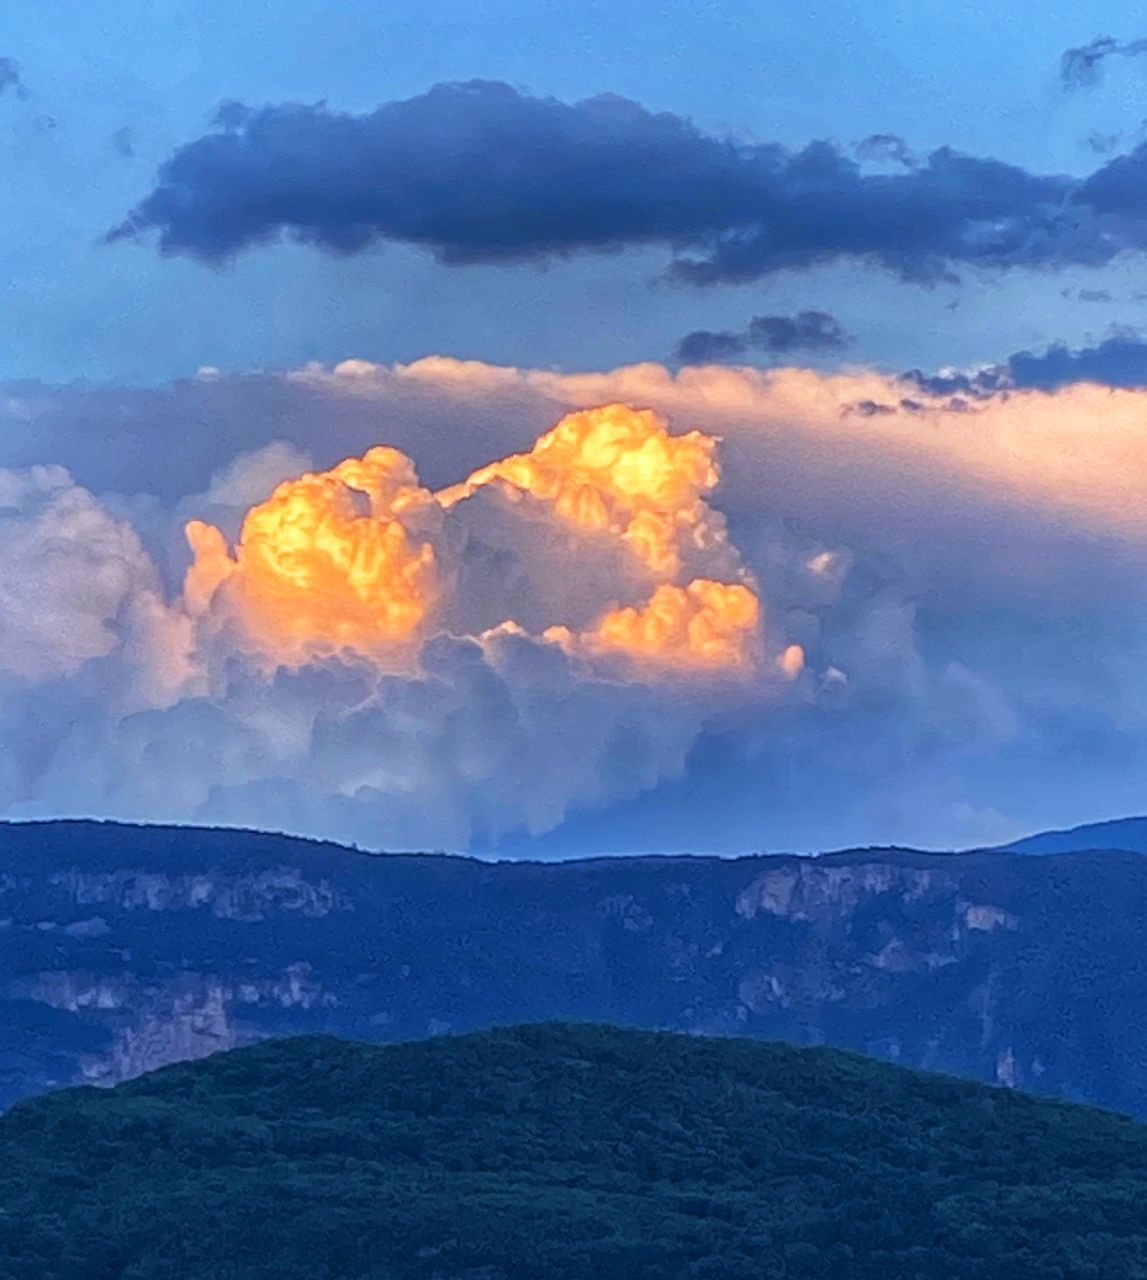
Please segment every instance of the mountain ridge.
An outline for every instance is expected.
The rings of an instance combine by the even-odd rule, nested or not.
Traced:
[[[761,858],[837,858],[876,853],[947,857],[1004,852],[1147,852],[1147,815],[1131,815],[1068,827],[1041,830],[1006,843],[946,849],[892,844],[859,845],[818,851],[770,850],[745,850],[735,853],[713,853],[702,850],[631,853],[594,852],[556,857],[527,857],[437,849],[392,851],[270,829],[226,825],[78,817],[50,818],[0,818],[0,831],[32,829],[52,830],[178,832],[211,838],[226,834],[252,837],[346,855],[398,858],[446,858],[491,865],[510,862],[519,865],[548,865],[619,860],[709,859],[729,862]]]
[[[1133,853],[1071,854],[1042,858],[1003,852],[847,851],[816,858],[798,856],[595,858],[574,862],[489,862],[446,855],[370,855],[294,838],[230,830],[67,823],[0,826],[0,1105],[72,1082],[114,1083],[161,1065],[276,1036],[318,1031],[378,1042],[553,1018],[832,1044],[893,1061],[1090,1101],[1147,1116],[1147,1050],[1135,1031],[1147,1018],[1147,965],[1134,942],[1147,930],[1147,860]]]

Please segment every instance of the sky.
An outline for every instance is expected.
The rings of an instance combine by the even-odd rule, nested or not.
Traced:
[[[10,175],[0,238],[0,810],[15,818],[70,813],[275,826],[379,848],[446,848],[525,857],[655,850],[813,849],[875,842],[961,847],[1143,810],[1147,523],[1147,46],[1122,5],[1029,5],[476,3],[435,6],[167,0],[146,7],[64,1],[0,14],[0,135]]]

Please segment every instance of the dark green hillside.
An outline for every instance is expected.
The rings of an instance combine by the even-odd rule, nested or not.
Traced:
[[[354,1280],[365,1277],[496,1280],[830,1277],[849,1280],[1147,1278],[1147,1128],[1113,1115],[878,1064],[835,1051],[562,1025],[545,1025],[381,1048],[317,1038],[280,1041],[165,1070],[110,1091],[73,1090],[22,1104],[0,1120],[0,1277],[24,1280]]]

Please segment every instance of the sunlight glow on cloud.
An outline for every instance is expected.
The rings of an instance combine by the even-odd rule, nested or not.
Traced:
[[[671,580],[700,559],[732,562],[723,520],[703,498],[718,482],[714,439],[695,431],[674,437],[658,415],[613,404],[568,414],[526,454],[512,455],[477,471],[464,482],[434,495],[420,485],[412,461],[396,450],[380,446],[322,472],[285,481],[247,513],[233,554],[219,528],[195,519],[186,525],[194,557],[184,584],[184,601],[191,614],[218,621],[221,614],[238,622],[242,643],[282,665],[295,666],[344,651],[406,667],[415,658],[417,642],[434,632],[437,598],[451,572],[451,526],[466,522],[467,502],[490,486],[513,511],[526,496],[587,537],[618,540],[658,586],[648,600],[618,605],[610,591],[621,584],[602,583],[604,610],[599,620],[579,638],[558,618],[543,637],[586,653],[613,651],[677,664],[738,667],[748,664],[759,623],[759,601],[749,585],[697,578],[679,585]],[[499,621],[521,630],[520,619],[508,617]]]
[[[662,583],[646,604],[612,609],[590,630],[575,638],[564,628],[548,629],[545,635],[571,647],[582,646],[590,652],[618,651],[656,663],[737,668],[751,664],[759,637],[760,605],[757,597],[748,586],[695,579],[683,587]],[[788,650],[777,660],[783,670],[787,655]]]
[[[635,411],[619,403],[567,415],[526,454],[515,455],[478,470],[463,484],[438,495],[447,507],[476,491],[480,486],[497,482],[552,503],[558,516],[582,527],[619,536],[655,573],[674,574],[680,567],[679,543],[684,539],[700,549],[724,543],[724,523],[701,497],[715,487],[719,475],[713,458],[716,441],[696,431],[680,436],[669,436],[665,422],[649,411]]]
[[[433,497],[419,485],[411,461],[396,450],[380,447],[319,474],[312,473],[281,483],[267,500],[250,508],[233,557],[219,528],[196,520],[188,522],[186,533],[195,556],[185,583],[184,597],[192,613],[206,614],[221,589],[229,595],[247,637],[258,647],[295,666],[313,656],[346,648],[367,654],[408,645],[417,638],[436,593],[437,567],[433,543],[416,532],[419,519],[432,520]]]

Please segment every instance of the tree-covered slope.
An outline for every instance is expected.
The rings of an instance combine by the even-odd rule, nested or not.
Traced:
[[[1147,1277],[1147,1129],[1118,1116],[879,1064],[835,1051],[550,1023],[383,1048],[313,1037],[270,1043],[167,1069],[110,1091],[74,1090],[27,1102],[0,1119],[0,1275],[6,1280],[383,1280],[509,1280],[824,1277],[883,1280]]]

